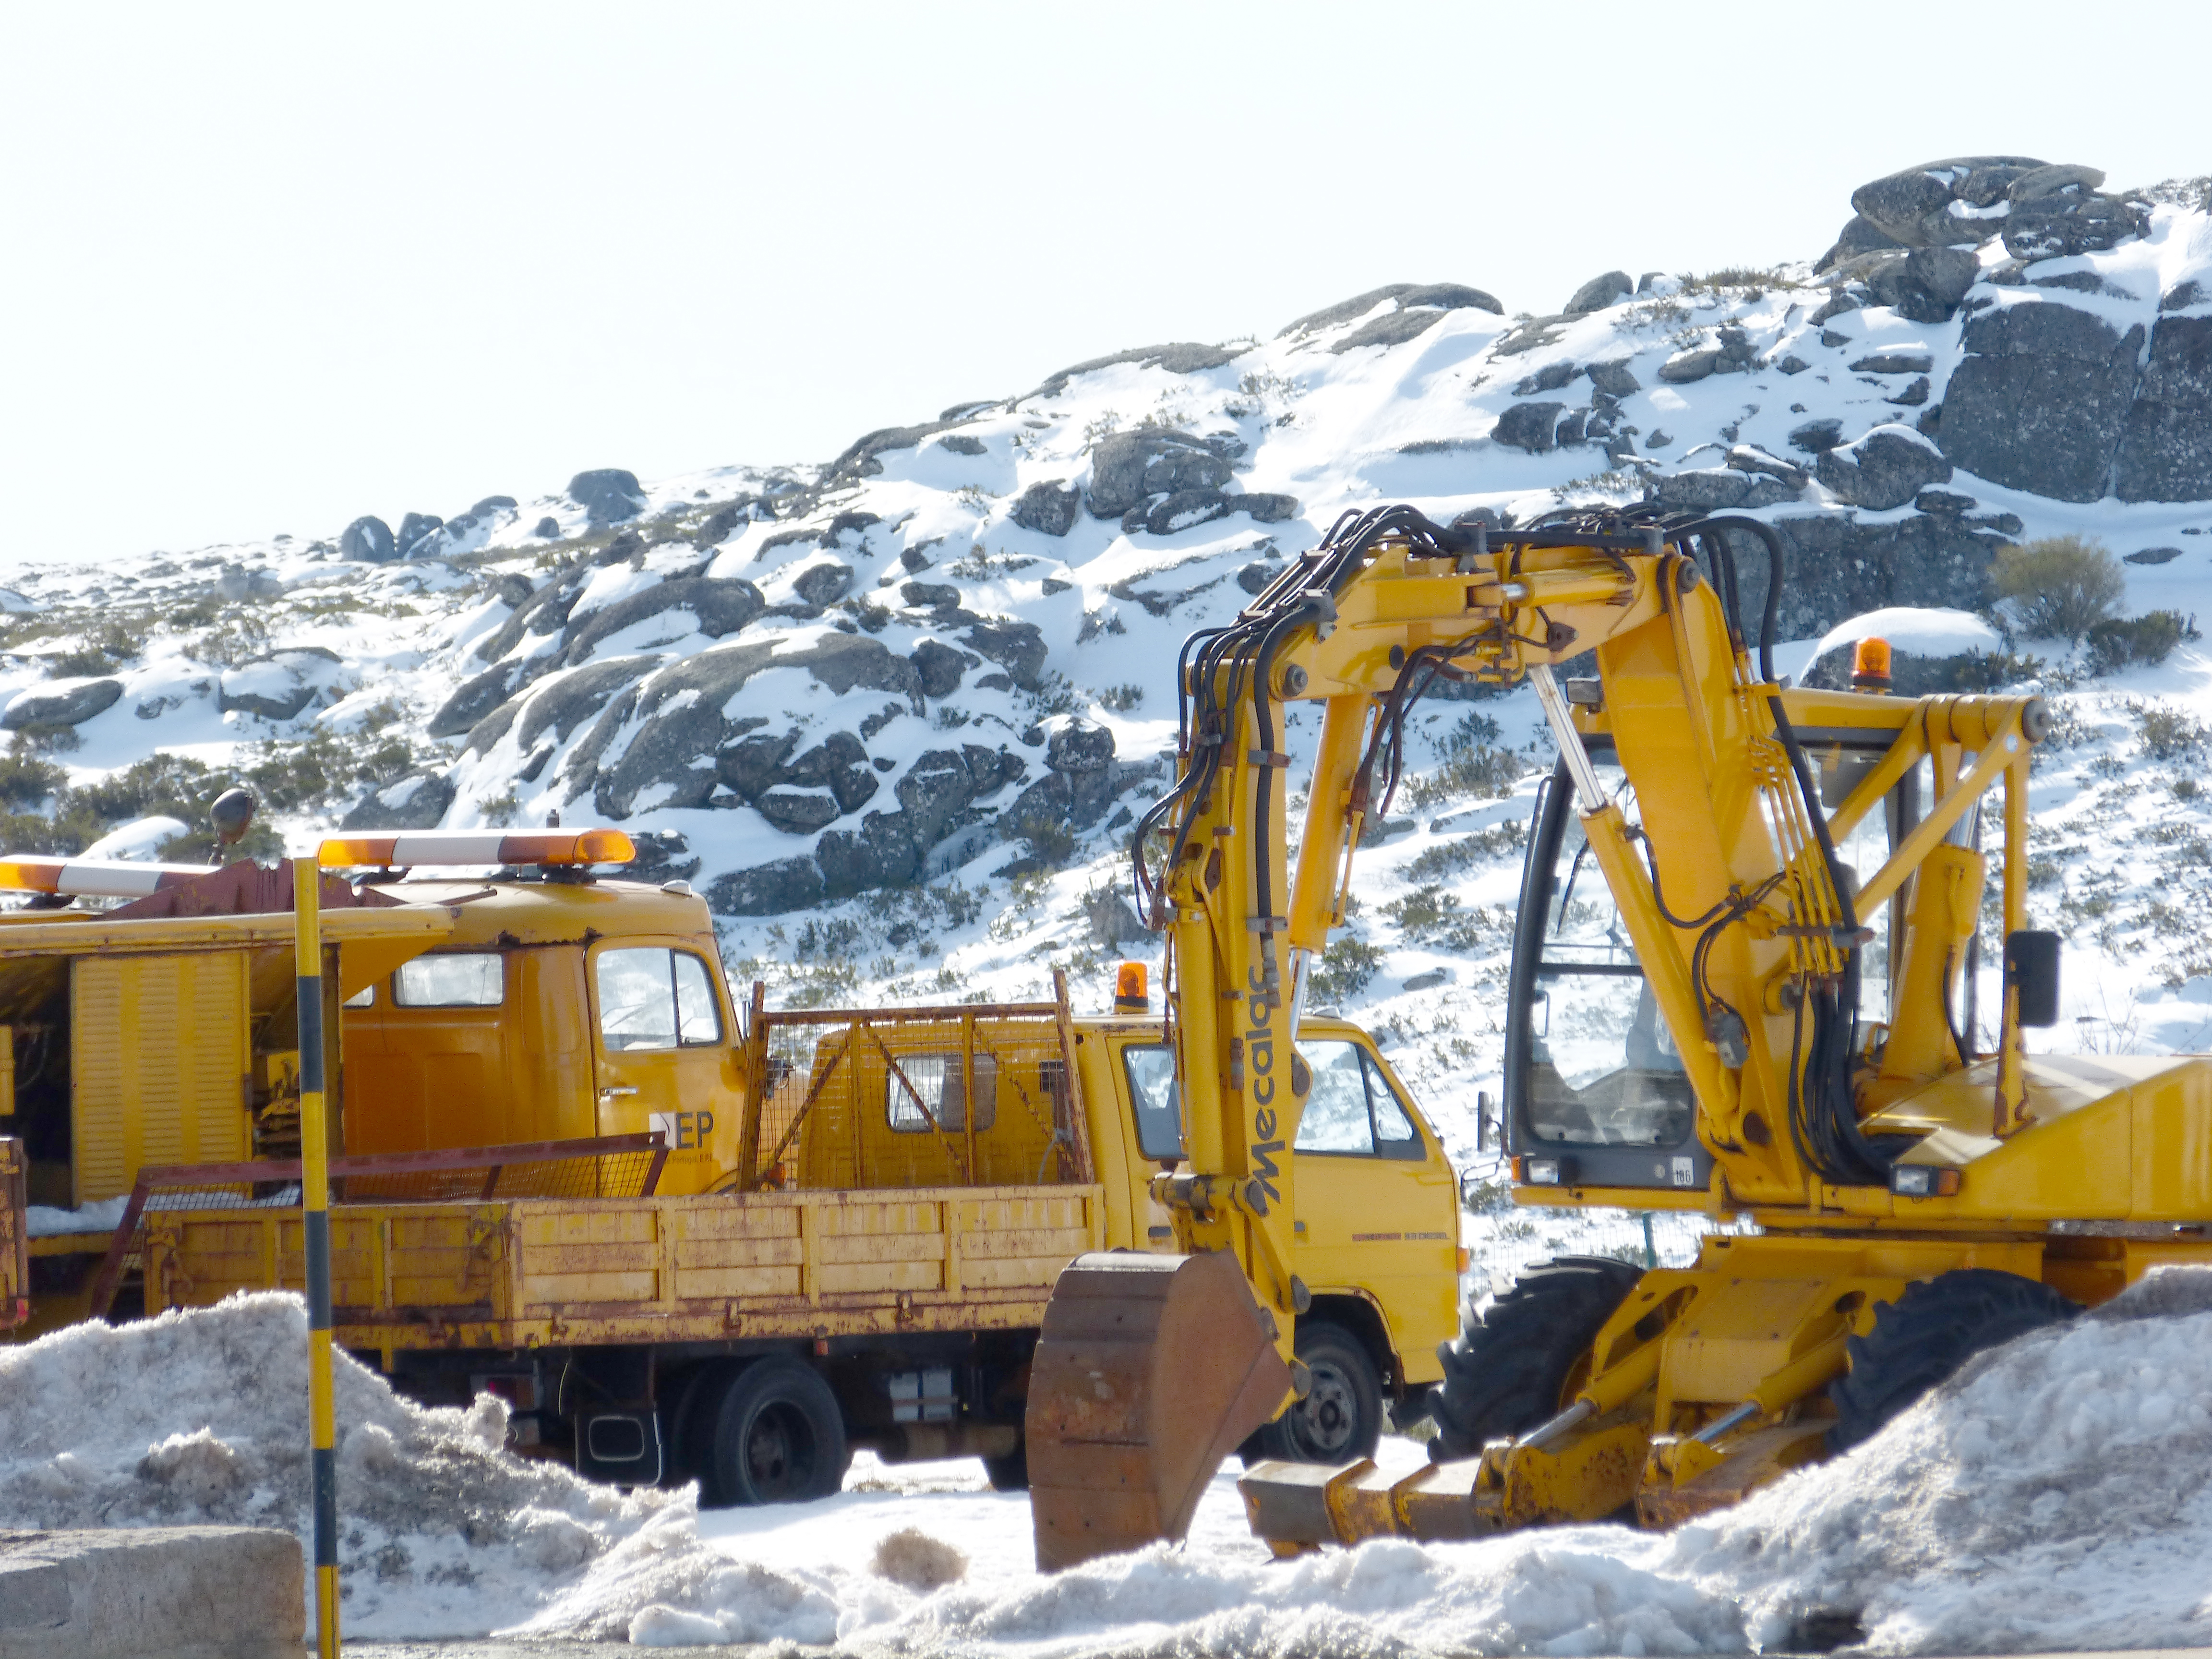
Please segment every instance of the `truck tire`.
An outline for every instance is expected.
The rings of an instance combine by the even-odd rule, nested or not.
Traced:
[[[702,1504],[714,1504],[711,1449],[721,1400],[741,1365],[727,1360],[702,1364],[683,1378],[672,1402],[665,1407],[664,1439],[668,1449],[666,1485],[676,1486],[695,1480],[700,1484]]]
[[[1869,1334],[1848,1338],[1849,1370],[1831,1382],[1828,1394],[1838,1416],[1825,1438],[1829,1452],[1838,1453],[1866,1440],[1934,1387],[1950,1377],[1968,1358],[2027,1333],[2065,1321],[2080,1311],[2078,1306],[2047,1285],[1998,1269],[1957,1269],[1908,1285],[1897,1301],[1878,1305]]]
[[[702,1498],[714,1506],[732,1507],[806,1501],[835,1494],[841,1489],[851,1455],[841,1411],[830,1388],[817,1372],[793,1358],[776,1357],[757,1360],[736,1374],[720,1401],[708,1456],[709,1492]]]
[[[1026,1455],[1026,1445],[1024,1441],[1004,1456],[987,1456],[981,1459],[990,1486],[995,1492],[1018,1492],[1029,1490],[1030,1482]]]
[[[1293,1402],[1282,1416],[1255,1431],[1243,1448],[1246,1464],[1269,1459],[1328,1465],[1341,1464],[1373,1456],[1382,1427],[1382,1384],[1374,1361],[1363,1344],[1343,1327],[1323,1322],[1300,1324],[1295,1334],[1294,1352],[1311,1372],[1312,1386],[1305,1399]]]
[[[1574,1366],[1642,1276],[1642,1268],[1610,1258],[1567,1256],[1535,1265],[1520,1274],[1478,1319],[1470,1320],[1461,1339],[1437,1349],[1445,1377],[1434,1391],[1431,1417],[1437,1430],[1430,1454],[1436,1462],[1476,1455],[1487,1440],[1525,1432],[1558,1413],[1561,1393]]]

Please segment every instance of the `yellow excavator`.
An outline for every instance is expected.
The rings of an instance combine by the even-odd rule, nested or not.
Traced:
[[[1524,1273],[1443,1351],[1431,1465],[1414,1474],[1260,1462],[1239,1483],[1255,1530],[1282,1553],[1383,1534],[1441,1539],[1620,1516],[1671,1525],[1867,1437],[1977,1351],[2109,1297],[2156,1265],[2212,1260],[2212,1066],[2204,1059],[2029,1054],[2022,1032],[2057,1020],[2058,936],[2027,925],[2028,768],[2050,715],[2033,696],[1888,696],[1887,647],[1863,648],[1850,691],[1785,687],[1772,659],[1786,549],[1761,521],[1633,509],[1549,514],[1524,526],[1442,526],[1401,505],[1346,515],[1230,625],[1194,635],[1182,651],[1179,781],[1137,827],[1136,883],[1147,920],[1164,931],[1187,1158],[1155,1179],[1180,1255],[1082,1257],[1059,1279],[1033,1361],[1026,1429],[1038,1559],[1048,1569],[1182,1534],[1218,1462],[1308,1385],[1291,1337],[1306,1290],[1292,1270],[1292,1142],[1312,1079],[1295,1046],[1312,966],[1344,915],[1363,825],[1386,811],[1403,766],[1408,710],[1440,683],[1533,687],[1561,753],[1529,836],[1510,974],[1502,1124],[1519,1204],[1686,1210],[1755,1222],[1756,1233],[1707,1236],[1693,1267],[1644,1271],[1612,1260],[1568,1257]],[[1319,702],[1322,723],[1295,870],[1290,864],[1286,705]],[[1985,912],[2001,926],[2003,992],[1988,1052],[1973,988]],[[1561,682],[1554,669],[1589,654],[1595,672]]]

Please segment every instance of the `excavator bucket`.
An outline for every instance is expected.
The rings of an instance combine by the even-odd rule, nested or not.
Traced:
[[[1175,1255],[1117,1252],[1085,1254],[1060,1274],[1047,1305],[1031,1365],[1025,1424],[1036,1565],[1054,1571],[1094,1558],[1183,1537],[1205,1486],[1225,1456],[1284,1406],[1292,1381],[1237,1261],[1227,1252]]]

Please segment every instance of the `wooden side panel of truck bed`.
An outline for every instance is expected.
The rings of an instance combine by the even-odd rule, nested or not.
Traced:
[[[494,1348],[1015,1328],[1036,1325],[1055,1276],[1075,1255],[1105,1245],[1103,1191],[1097,1186],[1051,1186],[818,1192],[335,1206],[331,1213],[333,1291],[338,1342],[354,1349]],[[297,1211],[227,1209],[150,1212],[146,1237],[147,1310],[208,1305],[236,1291],[299,1287],[303,1270]]]

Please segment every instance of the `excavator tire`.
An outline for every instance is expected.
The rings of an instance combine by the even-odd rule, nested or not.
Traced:
[[[1430,1448],[1432,1460],[1441,1462],[1477,1455],[1486,1440],[1520,1434],[1558,1413],[1561,1392],[1573,1367],[1642,1276],[1643,1269],[1612,1258],[1570,1256],[1537,1264],[1523,1273],[1477,1318],[1470,1320],[1461,1340],[1438,1347],[1445,1377],[1433,1392],[1431,1415],[1437,1431]]]
[[[1849,1370],[1830,1384],[1829,1394],[1838,1416],[1825,1439],[1830,1454],[1841,1452],[1870,1437],[1930,1389],[1951,1376],[1968,1358],[2019,1336],[2069,1319],[2080,1311],[2078,1305],[2042,1282],[1995,1269],[1958,1269],[1909,1285],[1896,1302],[1879,1304],[1869,1334],[1848,1338]]]

